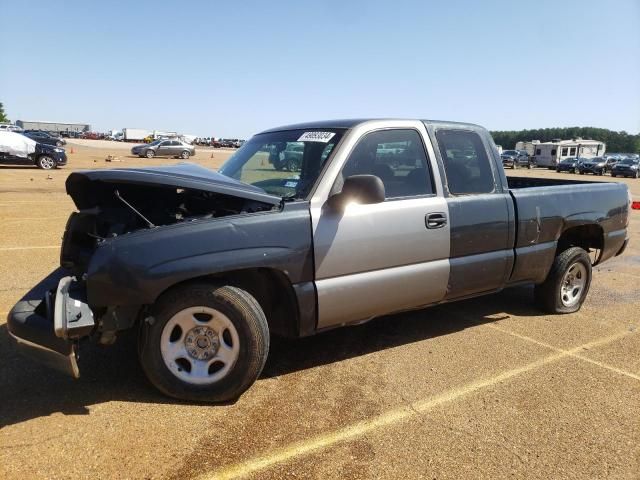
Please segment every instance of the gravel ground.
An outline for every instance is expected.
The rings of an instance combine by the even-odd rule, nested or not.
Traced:
[[[114,347],[81,352],[82,378],[74,382],[19,356],[8,336],[4,318],[15,301],[57,265],[61,232],[73,205],[64,193],[64,179],[73,169],[135,166],[176,162],[169,159],[130,158],[121,143],[73,141],[68,167],[48,173],[31,168],[0,167],[0,400],[0,478],[350,478],[640,478],[640,315],[640,210],[632,213],[630,246],[625,254],[596,268],[588,300],[580,312],[565,316],[545,316],[532,307],[531,288],[517,288],[481,298],[395,316],[297,341],[275,340],[262,378],[233,405],[219,406],[180,403],[161,396],[148,384],[136,361],[134,336],[125,334]],[[192,161],[215,168],[232,152],[200,148]],[[518,171],[518,175],[577,178],[539,169]],[[640,201],[640,180],[626,179],[636,199]],[[105,163],[106,155],[116,155],[121,162]],[[579,177],[589,180],[612,180],[608,177]]]

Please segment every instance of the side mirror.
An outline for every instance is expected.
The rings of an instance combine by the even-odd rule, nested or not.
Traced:
[[[354,201],[361,204],[371,204],[380,203],[385,200],[385,188],[381,179],[374,175],[354,175],[346,178],[341,192],[333,195],[329,198],[328,202],[331,207],[341,209],[350,201]]]

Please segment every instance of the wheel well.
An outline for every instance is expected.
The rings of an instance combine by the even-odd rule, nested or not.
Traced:
[[[602,229],[599,225],[593,224],[588,224],[569,228],[563,232],[558,240],[556,255],[558,255],[564,251],[574,246],[582,248],[586,251],[595,250],[602,251],[604,244],[604,234]],[[596,258],[596,263],[599,258],[600,252]]]
[[[209,281],[218,284],[232,285],[247,291],[256,299],[265,313],[271,334],[288,337],[298,336],[299,326],[298,303],[290,281],[284,273],[274,269],[266,268],[257,268],[231,271],[190,279],[170,287],[171,289],[195,282]]]

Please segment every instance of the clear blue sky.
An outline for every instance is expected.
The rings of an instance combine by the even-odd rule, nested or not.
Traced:
[[[98,131],[126,127],[168,129],[205,136],[246,137],[264,128],[305,120],[369,116],[433,118],[475,122],[494,130],[565,126],[595,126],[636,133],[640,132],[640,0],[496,1],[349,1],[345,0],[271,1],[33,1],[0,0],[0,97],[10,118],[88,122]]]

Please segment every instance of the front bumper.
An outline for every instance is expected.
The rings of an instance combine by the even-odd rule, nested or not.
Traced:
[[[7,324],[10,335],[16,340],[18,348],[25,355],[39,361],[45,365],[76,378],[80,377],[76,356],[75,341],[93,330],[95,324],[92,312],[84,300],[84,288],[72,277],[59,278],[59,274],[48,277],[12,308],[7,317]],[[33,298],[39,290],[42,295],[43,284],[46,289],[40,299]],[[52,287],[57,279],[57,287]]]
[[[67,158],[66,153],[60,153],[55,156],[55,159],[57,166],[65,166],[67,163]]]

